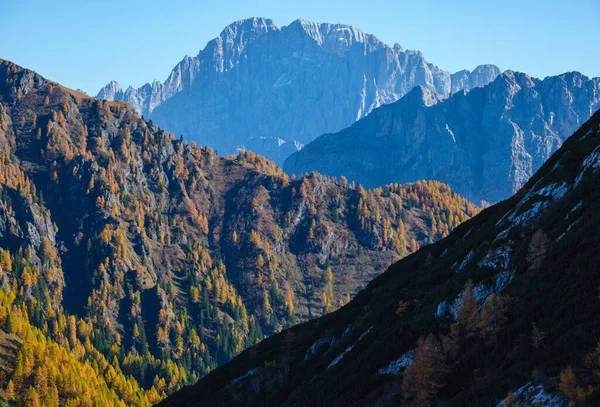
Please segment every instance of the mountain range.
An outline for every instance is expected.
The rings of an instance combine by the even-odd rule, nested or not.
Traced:
[[[433,180],[368,190],[349,182],[315,174],[291,179],[271,162],[249,151],[222,158],[211,149],[186,142],[139,116],[127,103],[102,101],[64,87],[20,66],[0,59],[0,380],[12,385],[0,386],[0,399],[21,404],[43,400],[47,406],[115,405],[147,406],[200,377],[263,338],[299,322],[309,320],[339,308],[392,262],[444,236],[479,210],[444,185]]]
[[[392,48],[373,36],[348,25],[317,23],[299,19],[280,29],[271,19],[251,18],[230,24],[195,57],[186,56],[173,70],[164,83],[157,81],[137,89],[130,87],[124,90],[114,80],[98,92],[98,99],[127,101],[141,114],[177,135],[183,135],[186,140],[209,146],[224,154],[229,154],[241,149],[249,149],[281,165],[286,157],[322,134],[339,131],[365,116],[379,106],[396,101],[416,86],[423,86],[444,96],[461,90],[486,85],[501,72],[495,65],[481,65],[471,72],[466,70],[452,74],[428,63],[420,52],[405,50],[397,43]]]
[[[424,87],[417,87],[397,102],[377,108],[371,114],[338,133],[322,135],[286,160],[283,169],[288,173],[302,174],[314,171],[329,175],[343,175],[367,187],[375,187],[392,182],[408,182],[423,179],[433,179],[449,184],[453,189],[474,202],[486,201],[492,203],[508,198],[519,189],[562,143],[600,107],[600,78],[591,79],[577,72],[572,72],[539,80],[523,73],[506,71],[486,86],[456,92],[448,98]]]
[[[0,58],[0,406],[116,406],[317,405],[557,407],[600,405],[600,274],[598,199],[600,195],[600,110],[600,79],[573,72],[541,79],[489,65],[451,74],[427,62],[420,52],[391,47],[351,26],[297,20],[281,28],[270,19],[252,18],[230,24],[195,57],[185,57],[164,81],[124,90],[113,80],[94,97],[66,87]]]
[[[600,195],[600,115],[599,111],[568,139],[514,196],[487,209],[457,228],[446,238],[424,248],[393,265],[340,310],[277,334],[244,352],[229,363],[217,369],[196,384],[169,397],[160,406],[261,405],[496,406],[500,407],[600,405],[600,347],[600,324],[596,316],[600,310],[598,298],[600,256],[598,251],[600,220],[597,205]]]

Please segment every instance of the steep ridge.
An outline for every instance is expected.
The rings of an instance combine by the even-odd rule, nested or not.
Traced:
[[[472,72],[462,71],[453,75],[427,62],[419,51],[403,50],[399,45],[389,47],[374,36],[347,25],[318,23],[299,20],[280,28],[270,19],[252,18],[233,23],[194,57],[187,57],[176,66],[164,84],[155,81],[138,89],[129,88],[124,91],[113,81],[97,94],[100,99],[128,101],[139,112],[175,134],[211,147],[224,154],[232,153],[239,149],[249,149],[281,164],[286,157],[321,134],[341,130],[367,114],[380,105],[396,101],[418,84],[444,95],[466,88],[485,85],[494,79],[501,72],[494,65],[482,65]]]
[[[493,204],[514,194],[560,145],[600,107],[600,78],[591,79],[577,72],[568,73],[540,80],[521,73],[507,71],[487,86],[457,93],[445,100],[426,88],[417,88],[396,103],[378,108],[367,117],[338,133],[322,135],[286,160],[283,168],[289,174],[301,174],[314,171],[333,176],[345,176],[368,187],[376,187],[391,182],[409,182],[421,179],[434,179],[448,184],[460,194],[477,203],[484,200]]]
[[[598,298],[600,255],[598,251],[600,219],[596,206],[600,196],[600,115],[599,111],[571,137],[512,198],[490,207],[460,226],[446,238],[398,262],[373,281],[346,306],[317,320],[293,327],[254,346],[192,386],[168,398],[161,406],[242,405],[362,405],[527,406],[598,405],[600,399],[599,356],[600,323],[596,317],[600,309]]]
[[[184,142],[139,117],[127,103],[98,100],[66,88],[7,61],[0,61],[0,292],[4,308],[0,309],[0,330],[18,317],[22,336],[41,335],[65,349],[76,349],[79,359],[90,362],[126,405],[145,405],[194,381],[252,344],[281,329],[337,309],[393,261],[446,234],[478,210],[441,183],[423,182],[371,190],[316,174],[291,180],[273,163],[251,152],[220,158],[212,150]],[[28,368],[16,381],[20,403],[27,395],[35,373]],[[61,404],[71,397],[59,387]],[[25,348],[29,354],[37,345]],[[63,380],[58,372],[52,379]]]

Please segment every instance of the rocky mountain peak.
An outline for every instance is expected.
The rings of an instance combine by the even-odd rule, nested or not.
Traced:
[[[385,44],[372,34],[366,34],[353,26],[341,24],[318,23],[300,19],[291,23],[287,28],[291,31],[298,30],[316,41],[319,46],[327,52],[342,55],[355,44],[363,44],[367,47],[366,51],[371,52],[376,49],[385,47]]]
[[[440,101],[443,100],[443,96],[436,92],[421,85],[414,87],[404,98],[400,99],[405,103],[417,106],[425,106],[429,107],[434,105]]]
[[[499,68],[495,65],[491,64],[484,64],[476,67],[473,71],[473,73],[481,74],[483,73],[492,72],[496,73],[496,76],[500,74],[501,72]]]
[[[477,66],[473,71],[466,70],[462,70],[452,74],[452,82],[451,86],[452,88],[451,93],[455,93],[463,89],[468,89],[485,86],[487,84],[493,81],[501,72],[497,66],[489,64]]]
[[[253,17],[236,21],[225,27],[219,36],[224,39],[233,39],[238,38],[245,34],[251,33],[260,34],[275,30],[279,30],[279,28],[272,19],[257,17]]]
[[[240,56],[244,51],[249,43],[255,42],[259,38],[273,31],[279,31],[279,27],[270,19],[256,17],[239,20],[229,25],[223,30],[219,36],[209,42],[203,51],[202,49],[197,58],[206,61],[208,66],[212,65],[217,72],[222,72],[230,70],[237,65]]]
[[[99,99],[112,100],[116,100],[120,98],[118,97],[123,95],[122,88],[118,82],[112,79],[106,86],[99,91],[97,96]]]

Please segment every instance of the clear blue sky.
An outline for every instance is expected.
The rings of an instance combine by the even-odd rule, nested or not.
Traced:
[[[539,77],[577,70],[589,76],[600,76],[600,0],[478,0],[433,1],[429,0],[230,0],[224,1],[184,0],[0,0],[0,58],[13,61],[73,88],[79,88],[94,94],[112,78],[124,85],[140,86],[155,79],[165,80],[172,68],[187,54],[194,56],[229,23],[243,18],[257,16],[273,18],[280,27],[298,18],[322,22],[351,24],[366,32],[374,34],[390,45],[396,42],[409,49],[420,49],[429,61],[446,70],[455,71],[485,63],[495,63],[502,69],[520,70]]]

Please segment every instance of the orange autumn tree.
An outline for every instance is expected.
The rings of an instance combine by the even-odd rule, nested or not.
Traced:
[[[434,406],[436,402],[437,392],[444,386],[443,377],[446,371],[445,357],[442,346],[438,340],[431,334],[424,339],[420,339],[414,353],[413,360],[404,373],[402,383],[402,392],[404,404],[410,406],[427,407]]]

